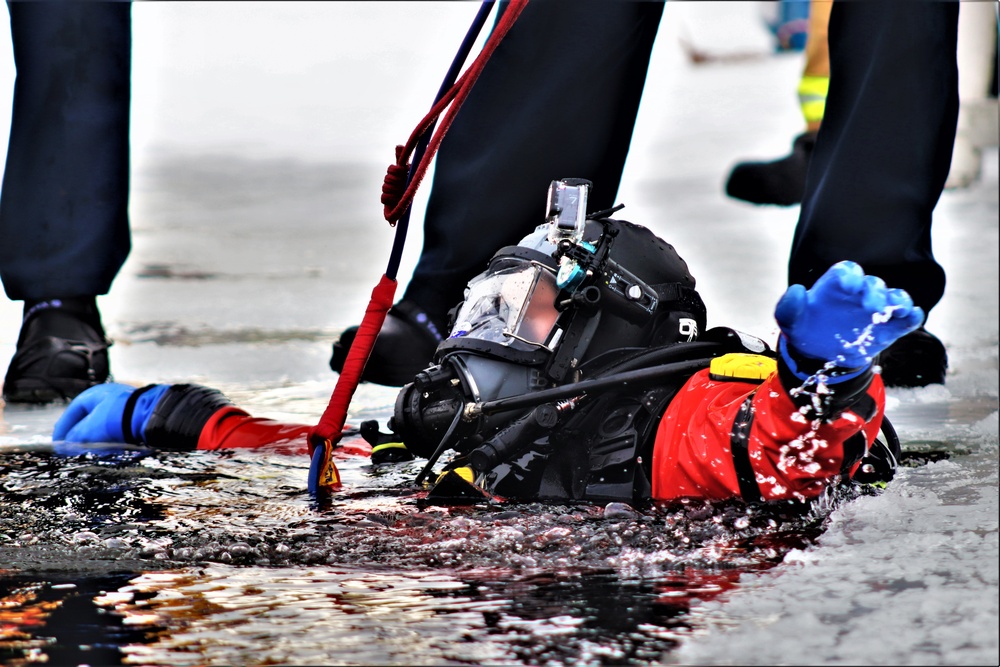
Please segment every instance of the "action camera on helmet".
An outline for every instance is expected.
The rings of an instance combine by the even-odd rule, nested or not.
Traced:
[[[510,468],[509,479],[518,478],[518,458],[551,456],[559,433],[585,429],[607,447],[634,450],[649,436],[657,401],[644,386],[601,392],[604,416],[594,423],[585,407],[598,399],[574,397],[543,404],[503,408],[505,398],[544,396],[546,391],[608,376],[624,366],[635,367],[634,360],[678,343],[695,341],[705,327],[705,309],[686,264],[671,246],[644,227],[610,217],[610,211],[587,216],[586,206],[591,183],[581,179],[565,179],[551,183],[546,200],[545,222],[515,246],[505,247],[496,252],[483,272],[469,281],[463,302],[454,309],[450,336],[439,345],[432,364],[399,392],[390,426],[412,453],[436,458],[444,447],[467,455],[476,474],[493,476],[492,486],[497,493],[507,487],[496,475],[501,468]],[[554,495],[585,493],[586,479],[551,480]],[[624,391],[639,408],[620,410],[606,404]],[[632,496],[634,471],[629,471],[621,488],[609,493],[609,497]],[[526,484],[538,496],[541,480],[520,479],[516,496]],[[594,469],[587,460],[577,468]],[[622,457],[636,459],[635,450]]]

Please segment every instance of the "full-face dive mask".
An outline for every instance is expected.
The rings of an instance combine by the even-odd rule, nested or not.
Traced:
[[[414,454],[431,457],[442,443],[460,452],[471,453],[515,422],[527,421],[541,428],[554,421],[552,415],[535,415],[534,405],[478,414],[472,406],[526,395],[595,378],[636,351],[695,340],[705,326],[705,310],[687,266],[672,247],[644,227],[610,218],[615,209],[586,216],[586,204],[590,183],[576,178],[552,182],[548,194],[546,222],[516,245],[503,248],[492,257],[486,270],[469,282],[463,302],[453,311],[451,334],[437,349],[433,363],[399,393],[391,426]]]

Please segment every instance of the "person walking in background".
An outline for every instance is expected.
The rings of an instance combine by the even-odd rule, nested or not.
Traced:
[[[828,46],[828,23],[833,0],[812,0],[809,4],[808,30],[805,48],[805,65],[797,90],[800,107],[806,124],[805,130],[794,139],[791,153],[783,158],[769,162],[741,162],[734,167],[728,177],[725,189],[729,196],[756,204],[772,204],[786,206],[800,203],[804,192],[806,174],[824,112],[829,87],[830,57]]]
[[[789,206],[801,203],[810,160],[824,112],[829,80],[828,24],[832,0],[812,0],[809,5],[809,14],[805,66],[798,88],[798,97],[806,124],[805,132],[795,137],[791,154],[773,161],[747,161],[736,164],[727,178],[725,192],[731,197],[755,204]],[[966,187],[979,178],[982,164],[981,146],[997,144],[997,27],[995,3],[971,2],[963,5],[960,11],[957,50],[958,55],[960,108],[957,133],[946,188]]]
[[[131,5],[127,2],[9,2],[8,6],[16,69],[10,138],[0,200],[0,275],[8,298],[24,302],[24,315],[16,349],[3,381],[3,399],[8,402],[34,403],[68,399],[109,378],[108,345],[95,297],[107,293],[129,252],[129,123],[131,51]]]

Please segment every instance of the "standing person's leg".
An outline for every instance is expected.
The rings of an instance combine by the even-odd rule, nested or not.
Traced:
[[[14,59],[17,68],[9,145],[0,204],[0,274],[8,297],[25,302],[25,316],[15,353],[6,376],[3,393],[6,400],[32,402],[68,398],[108,377],[107,344],[94,297],[107,293],[130,249],[128,215],[131,6],[122,2],[9,2]]]
[[[789,282],[810,286],[832,264],[845,258],[860,263],[868,274],[879,275],[889,284],[905,289],[926,313],[942,298],[946,275],[934,259],[931,246],[931,217],[948,175],[958,109],[956,50],[958,2],[834,2],[829,27],[831,78],[825,113],[808,174],[800,218],[793,240],[789,268]],[[898,341],[882,360],[884,378],[889,384],[916,385],[943,381],[947,357],[938,339],[921,330]]]
[[[589,179],[594,182],[590,210],[612,207],[627,154],[650,55],[664,5],[654,2],[608,2],[604,0],[550,0],[529,4],[488,63],[440,148],[425,219],[423,250],[403,299],[389,312],[362,379],[389,385],[404,384],[427,365],[445,328],[448,310],[461,300],[466,282],[481,270],[498,247],[515,244],[545,218],[545,195],[550,181],[569,177]],[[339,371],[354,336],[350,329],[335,346],[331,367]]]

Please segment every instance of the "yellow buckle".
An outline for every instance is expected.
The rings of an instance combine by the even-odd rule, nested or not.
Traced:
[[[716,358],[712,359],[709,370],[711,379],[719,381],[763,381],[777,371],[777,361],[773,358],[755,354],[745,353],[729,353]]]

